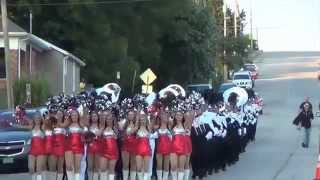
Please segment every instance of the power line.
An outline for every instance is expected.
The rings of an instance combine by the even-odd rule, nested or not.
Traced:
[[[117,0],[119,1],[114,0],[112,1],[108,1],[90,2],[65,2],[47,3],[23,3],[19,4],[13,3],[9,3],[8,6],[22,7],[31,6],[65,6],[82,5],[98,5],[115,4],[133,3],[144,2],[150,2],[153,0]]]

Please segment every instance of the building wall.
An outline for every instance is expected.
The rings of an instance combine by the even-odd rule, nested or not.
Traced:
[[[61,54],[57,53],[54,51],[49,51],[47,52],[39,52],[36,59],[34,59],[34,69],[33,74],[35,78],[39,78],[47,80],[49,84],[51,93],[54,95],[56,95],[62,92],[62,74],[61,70],[62,66],[58,62],[61,61],[63,57]]]

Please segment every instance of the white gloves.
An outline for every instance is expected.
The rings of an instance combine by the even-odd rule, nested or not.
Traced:
[[[210,132],[209,131],[205,137],[208,141],[209,140],[212,139],[213,135],[211,131]]]

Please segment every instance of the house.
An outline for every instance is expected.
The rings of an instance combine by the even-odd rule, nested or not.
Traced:
[[[45,79],[49,82],[51,93],[56,94],[63,92],[69,94],[79,91],[80,81],[80,68],[86,64],[82,60],[70,53],[36,36],[27,32],[16,24],[10,20],[8,20],[8,29],[9,35],[11,78],[12,76],[13,81],[22,78],[38,78]],[[0,22],[0,91],[5,91],[6,87],[6,79],[4,53],[4,41],[3,36],[2,25]]]

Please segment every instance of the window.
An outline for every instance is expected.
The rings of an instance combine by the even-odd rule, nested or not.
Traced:
[[[0,79],[2,79],[6,78],[6,74],[5,61],[4,48],[0,48]]]
[[[234,78],[234,80],[245,79],[249,79],[251,78],[247,75],[235,75]]]

